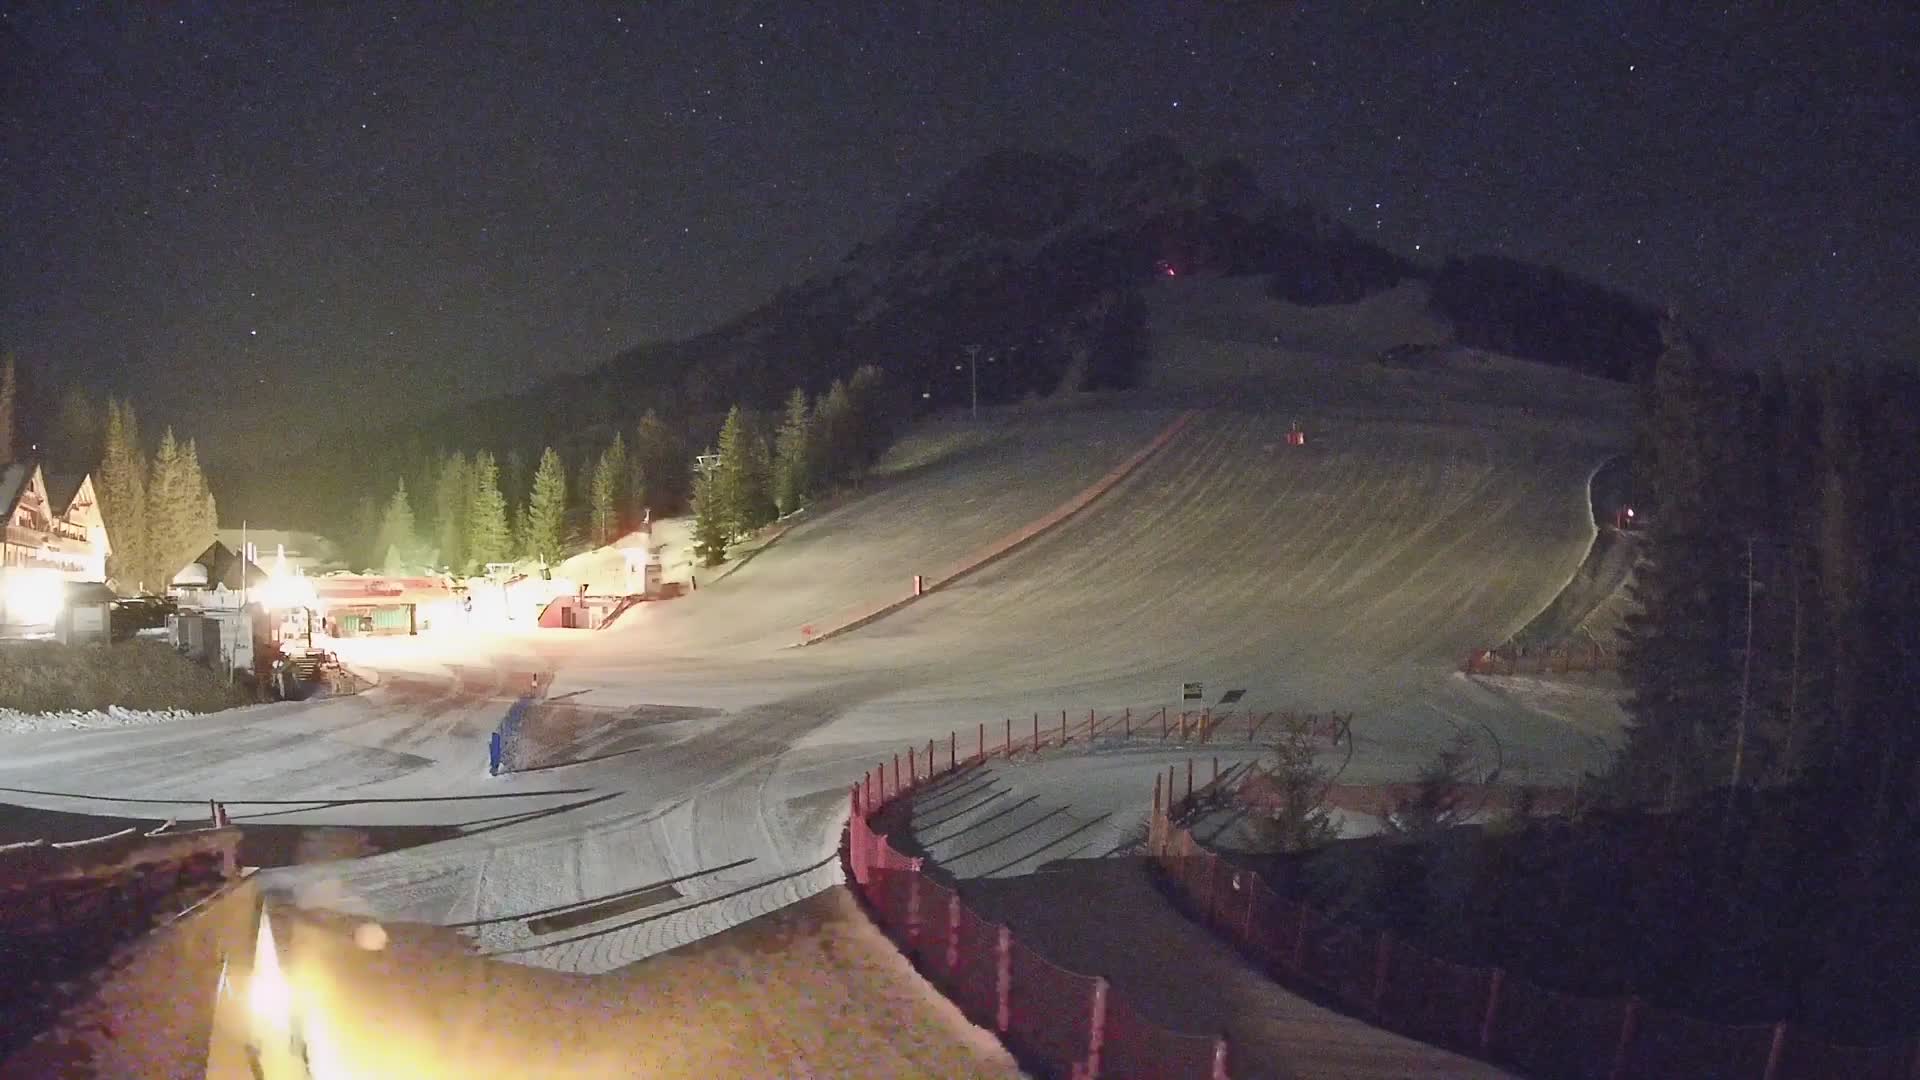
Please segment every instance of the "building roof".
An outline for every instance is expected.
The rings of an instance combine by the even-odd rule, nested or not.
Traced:
[[[50,512],[56,515],[66,515],[88,474],[84,471],[58,470],[48,468],[42,465],[42,474],[50,506]]]
[[[33,463],[29,461],[16,461],[0,467],[0,519],[8,519],[18,504],[19,498],[26,489],[31,476]]]
[[[192,562],[205,568],[207,572],[206,584],[210,586],[223,585],[231,590],[263,584],[269,580],[269,575],[255,563],[246,563],[246,581],[242,586],[240,565],[242,560],[238,554],[216,540]]]
[[[43,461],[35,456],[0,466],[0,518],[8,517],[16,507],[19,499],[28,488],[34,469],[39,469],[47,496],[49,513],[56,517],[64,516],[71,508],[72,502],[89,475],[87,471],[53,470],[46,468]]]
[[[292,530],[223,527],[217,530],[216,537],[231,550],[238,551],[243,541],[254,544],[257,564],[271,565],[279,549],[284,548],[288,566],[299,568],[312,573],[345,567],[345,563],[339,558],[334,544],[321,534]]]
[[[117,594],[103,582],[67,582],[66,587],[66,599],[69,604],[106,603],[117,599]]]

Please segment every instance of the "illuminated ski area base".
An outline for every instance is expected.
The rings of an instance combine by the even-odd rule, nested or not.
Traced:
[[[1351,781],[1401,779],[1461,731],[1506,782],[1558,782],[1601,764],[1605,733],[1456,674],[1466,650],[1502,639],[1543,608],[1573,573],[1593,536],[1585,480],[1627,438],[1625,389],[1498,357],[1418,371],[1380,367],[1377,351],[1426,330],[1417,291],[1396,292],[1354,308],[1303,312],[1263,298],[1256,282],[1178,282],[1154,293],[1156,369],[1149,388],[1067,409],[995,414],[980,431],[943,421],[908,441],[870,495],[806,521],[734,573],[678,601],[638,606],[607,631],[525,631],[347,643],[348,661],[379,673],[383,684],[358,696],[124,729],[6,736],[0,800],[41,808],[147,817],[203,815],[207,798],[225,801],[238,824],[360,827],[386,853],[265,870],[263,884],[313,906],[456,929],[486,955],[565,972],[601,973],[700,939],[829,888],[848,784],[874,762],[958,729],[966,753],[982,720],[1168,703],[1182,682],[1203,681],[1208,703],[1237,688],[1247,704],[1356,713]],[[1202,410],[1181,436],[1085,511],[1006,558],[862,630],[796,650],[804,627],[882,601],[1070,499],[1191,406]],[[489,778],[487,738],[535,671],[548,701],[631,718],[582,742],[579,764]],[[1186,753],[1164,749],[1089,757],[1088,798],[1120,814],[1134,791],[1142,814],[1153,774]],[[295,834],[317,859],[345,832]],[[1059,799],[1072,803],[1075,770],[1057,767]],[[1298,420],[1307,445],[1289,446],[1284,433]]]

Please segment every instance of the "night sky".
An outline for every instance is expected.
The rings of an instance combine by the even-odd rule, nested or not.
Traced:
[[[1170,134],[1196,160],[1233,152],[1255,165],[1270,193],[1314,201],[1416,258],[1489,250],[1553,263],[1680,309],[1722,341],[1756,357],[1842,351],[1920,356],[1916,288],[1920,11],[1914,4],[1763,5],[1726,12],[1699,4],[1363,4],[1088,4],[1071,16],[1036,3],[530,5],[479,15],[458,5],[314,11],[320,5],[17,5],[1,10],[0,345],[55,378],[138,396],[148,425],[182,424],[217,458],[335,430],[375,428],[410,406],[438,407],[599,363],[626,346],[700,330],[829,265],[975,156],[1008,144],[1106,159],[1127,139]],[[1820,9],[1786,18],[1757,9]]]

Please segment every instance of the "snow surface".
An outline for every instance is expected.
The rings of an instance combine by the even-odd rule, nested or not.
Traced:
[[[1505,638],[1541,610],[1579,564],[1594,534],[1583,485],[1594,465],[1626,445],[1626,389],[1504,358],[1417,371],[1383,369],[1371,356],[1430,322],[1415,288],[1373,299],[1361,313],[1287,308],[1246,282],[1185,283],[1154,295],[1155,388],[1064,410],[999,410],[968,431],[947,419],[910,442],[861,498],[809,517],[734,573],[676,601],[639,605],[606,632],[520,631],[342,642],[345,660],[382,678],[366,693],[103,732],[44,731],[7,737],[0,766],[3,799],[52,809],[147,816],[220,798],[240,823],[459,825],[463,836],[364,859],[265,871],[263,886],[379,918],[458,926],[485,953],[562,971],[601,973],[702,938],[832,886],[849,782],[905,746],[1035,710],[1149,708],[1173,699],[1182,680],[1246,692],[1247,705],[1355,711],[1355,776],[1400,779],[1462,731],[1510,782],[1556,783],[1600,763],[1603,752],[1589,723],[1455,673],[1467,649]],[[1085,512],[1006,559],[863,630],[809,649],[791,649],[802,627],[906,591],[912,573],[942,567],[1039,517],[1123,460],[1187,406],[1204,408],[1184,434]],[[536,673],[546,702],[606,711],[580,755],[600,754],[630,721],[634,751],[496,779],[485,774],[486,740]],[[1060,765],[1056,801],[1082,816],[1149,797],[1151,771],[1094,757]],[[535,932],[530,913],[632,894],[665,883],[676,896],[566,933]],[[640,733],[663,713],[640,707],[685,706],[706,712]],[[1297,418],[1309,433],[1306,447],[1287,447],[1282,433]]]
[[[15,734],[45,731],[131,727],[167,723],[199,715],[185,710],[136,710],[110,705],[106,710],[64,711],[45,713],[33,713],[0,709],[0,733]]]

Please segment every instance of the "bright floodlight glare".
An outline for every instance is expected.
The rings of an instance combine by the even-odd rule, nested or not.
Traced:
[[[261,598],[268,608],[317,607],[317,594],[312,581],[301,574],[286,575],[275,572],[261,588]]]
[[[248,1002],[257,1023],[269,1032],[284,1034],[291,1029],[291,990],[277,957],[277,951],[267,915],[263,909],[257,936],[255,962],[248,989]]]
[[[5,585],[5,601],[10,620],[17,623],[36,624],[52,623],[57,619],[64,600],[64,580],[57,571],[38,568],[16,568],[6,574]]]

